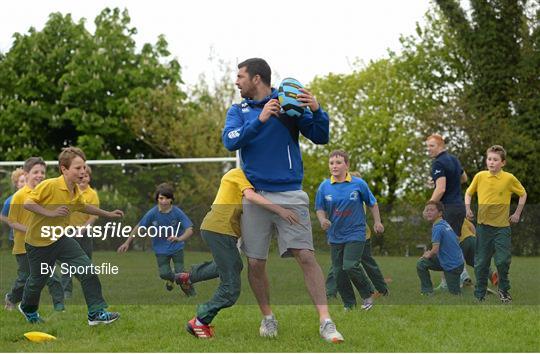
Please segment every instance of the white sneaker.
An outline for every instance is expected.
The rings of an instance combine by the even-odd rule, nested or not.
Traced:
[[[371,309],[373,307],[374,303],[373,297],[370,296],[369,298],[363,299],[363,303],[361,307],[362,309],[367,311]]]
[[[325,341],[333,343],[340,343],[344,341],[344,339],[342,335],[337,331],[336,326],[332,321],[325,321],[325,323],[320,326],[320,335]]]
[[[14,310],[15,308],[15,304],[10,301],[9,297],[9,293],[6,293],[5,298],[5,304],[4,309],[10,311]]]
[[[259,330],[260,336],[265,337],[277,337],[278,331],[278,321],[274,318],[268,319],[264,318],[261,322],[260,328]]]

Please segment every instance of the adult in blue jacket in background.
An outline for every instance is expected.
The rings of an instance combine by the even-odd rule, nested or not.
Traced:
[[[252,58],[239,64],[236,83],[244,100],[239,104],[233,104],[228,111],[222,137],[224,145],[230,151],[240,150],[240,155],[243,171],[258,193],[274,203],[293,210],[300,217],[299,224],[290,224],[263,208],[243,200],[242,233],[242,248],[248,259],[248,279],[263,316],[260,328],[260,335],[264,337],[277,337],[277,322],[271,308],[269,298],[269,284],[266,272],[266,263],[273,228],[277,229],[279,252],[282,257],[294,256],[303,271],[305,283],[312,300],[318,311],[320,320],[319,330],[321,337],[330,342],[342,342],[343,338],[330,318],[328,310],[323,273],[314,255],[308,196],[302,189],[303,165],[299,142],[300,133],[316,144],[327,144],[329,139],[329,119],[327,113],[322,110],[314,96],[303,88],[297,98],[306,109],[303,115],[297,118],[289,116],[281,112],[277,90],[271,87],[271,69],[264,59]]]

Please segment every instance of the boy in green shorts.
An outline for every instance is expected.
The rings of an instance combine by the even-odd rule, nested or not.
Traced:
[[[511,303],[512,298],[509,292],[510,286],[508,275],[511,259],[511,232],[510,223],[518,223],[527,198],[526,190],[515,176],[502,170],[506,162],[506,153],[503,147],[499,145],[495,145],[487,149],[486,165],[488,170],[477,173],[466,192],[465,199],[467,218],[472,220],[474,215],[471,209],[471,199],[474,194],[478,193],[478,205],[475,268],[476,281],[475,296],[479,301],[484,301],[487,289],[487,282],[491,257],[494,256],[499,278],[498,291],[500,299],[503,303]],[[511,195],[516,193],[519,197],[518,205],[514,213],[509,218]]]
[[[25,237],[25,245],[29,261],[30,275],[24,287],[23,298],[18,307],[28,322],[33,323],[43,322],[38,312],[41,290],[45,285],[57,260],[77,269],[85,270],[74,274],[81,283],[88,309],[88,325],[108,324],[119,318],[119,313],[106,311],[107,304],[103,298],[99,279],[90,260],[77,242],[70,237],[62,234],[68,230],[70,214],[75,211],[80,211],[90,214],[110,218],[119,218],[123,216],[123,212],[119,210],[108,212],[90,204],[85,203],[77,184],[84,176],[86,158],[82,150],[74,147],[63,148],[59,156],[59,168],[61,172],[61,176],[44,180],[33,190],[24,203],[24,208],[32,212]],[[56,238],[58,229],[62,231]]]
[[[146,230],[147,234],[151,234],[148,227],[161,227],[166,229],[164,234],[158,229],[158,237],[152,237],[152,247],[155,254],[160,278],[166,281],[165,288],[170,292],[173,288],[176,273],[184,272],[184,242],[193,235],[193,228],[191,220],[188,217],[179,207],[173,205],[174,199],[174,191],[173,187],[165,183],[158,185],[155,194],[155,200],[157,205],[150,209],[139,222],[137,226],[132,233],[132,236],[140,233],[140,229]],[[131,242],[136,238],[130,237],[116,250],[120,253],[128,251]],[[186,292],[186,296],[195,296],[194,288],[190,291]],[[174,266],[174,273],[171,268],[171,261]]]
[[[23,168],[26,184],[13,195],[8,216],[9,222],[14,231],[14,243],[12,253],[15,255],[18,267],[17,271],[18,275],[10,292],[5,297],[6,309],[11,309],[22,300],[24,287],[27,280],[30,274],[29,264],[27,254],[25,247],[25,236],[32,213],[24,209],[24,201],[28,198],[32,191],[45,177],[46,169],[46,165],[41,157],[30,157],[24,163]],[[59,277],[54,273],[47,281],[47,285],[53,301],[53,306],[56,311],[62,311],[65,309],[63,292]]]
[[[240,217],[242,213],[242,195],[251,202],[256,203],[277,214],[291,224],[298,223],[298,216],[292,211],[271,203],[270,201],[256,193],[240,168],[234,168],[226,173],[222,178],[219,189],[210,211],[206,215],[201,226],[201,235],[210,249],[214,260],[193,266],[190,273],[178,273],[175,279],[184,291],[189,291],[192,284],[198,282],[219,277],[220,283],[213,297],[207,302],[197,306],[197,315],[187,323],[186,328],[189,333],[198,338],[210,338],[214,336],[213,326],[209,325],[221,309],[233,306],[240,294],[241,284],[240,275],[243,265],[237,245],[238,238],[241,237],[240,222]]]

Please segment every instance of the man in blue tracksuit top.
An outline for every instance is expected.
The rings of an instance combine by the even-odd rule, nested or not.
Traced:
[[[236,84],[244,100],[239,104],[235,104],[228,110],[222,138],[225,147],[231,151],[240,150],[243,171],[258,193],[274,203],[293,210],[300,218],[299,224],[291,224],[260,207],[243,200],[242,231],[243,238],[242,248],[248,259],[248,279],[263,315],[260,328],[260,335],[264,337],[277,337],[277,323],[269,303],[269,283],[265,269],[271,237],[274,227],[278,232],[278,245],[281,257],[294,256],[303,270],[306,286],[319,313],[321,337],[330,342],[342,342],[343,338],[330,318],[325,292],[324,276],[314,256],[308,196],[302,189],[303,171],[302,158],[298,140],[300,133],[316,144],[327,144],[329,139],[329,119],[327,113],[322,110],[314,96],[303,88],[297,98],[306,109],[301,117],[295,118],[282,113],[276,90],[271,87],[271,69],[264,59],[252,58],[239,64]]]

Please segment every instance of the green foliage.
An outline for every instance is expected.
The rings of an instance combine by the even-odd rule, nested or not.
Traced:
[[[426,177],[422,177],[425,173],[422,140],[417,138],[416,133],[419,129],[417,121],[413,119],[407,108],[414,96],[407,81],[397,73],[398,66],[391,60],[386,59],[371,63],[363,69],[350,74],[337,75],[331,74],[325,77],[315,79],[310,86],[331,117],[331,143],[325,147],[314,151],[317,157],[312,162],[320,164],[327,159],[328,154],[331,150],[339,148],[347,151],[350,155],[350,170],[359,170],[382,204],[392,205],[398,198],[406,193],[420,193]],[[326,169],[324,176],[328,174]]]
[[[540,7],[537,2],[524,0],[486,2],[488,1],[471,1],[470,17],[466,15],[459,2],[455,0],[435,0],[448,24],[447,31],[454,34],[457,46],[457,52],[465,59],[468,80],[462,79],[463,91],[460,104],[465,119],[472,121],[471,125],[465,126],[467,135],[471,142],[470,148],[478,156],[483,156],[486,148],[494,144],[502,144],[508,151],[508,167],[526,186],[531,201],[537,202],[540,195],[537,161],[540,157],[540,144],[537,138],[540,131],[540,94],[539,17]],[[481,160],[477,158],[477,163],[473,168],[474,172],[484,168]]]
[[[42,32],[31,28],[28,34],[16,34],[12,48],[0,59],[0,75],[3,79],[0,85],[0,160],[20,160],[32,155],[39,155],[54,160],[62,146],[77,145],[87,152],[87,158],[121,158],[160,155],[147,145],[141,144],[127,126],[125,119],[128,109],[128,99],[135,90],[160,88],[181,83],[179,63],[175,60],[164,61],[170,54],[165,40],[161,35],[155,45],[145,44],[138,54],[133,37],[137,29],[129,27],[130,19],[127,11],[104,9],[95,19],[96,31],[92,34],[85,29],[84,20],[74,23],[70,15],[52,13]]]

